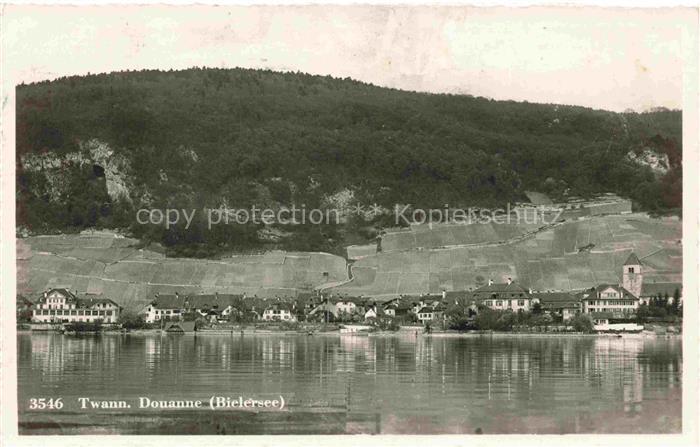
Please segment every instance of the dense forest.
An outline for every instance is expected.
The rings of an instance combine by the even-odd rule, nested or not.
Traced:
[[[148,242],[161,242],[173,254],[204,257],[219,252],[275,246],[290,249],[337,251],[342,244],[372,239],[376,229],[394,222],[386,216],[368,222],[355,218],[343,225],[285,227],[283,238],[260,238],[260,225],[221,226],[209,232],[198,219],[189,229],[136,225],[134,215],[139,207],[212,208],[304,204],[307,208],[329,206],[328,197],[349,190],[355,202],[393,207],[397,203],[426,208],[494,206],[525,200],[524,190],[543,191],[556,198],[611,192],[633,199],[636,208],[654,212],[679,212],[681,204],[681,111],[658,110],[644,113],[616,113],[573,106],[498,101],[463,95],[429,94],[383,88],[349,79],[245,69],[192,69],[181,71],[140,71],[69,77],[17,87],[17,226],[33,233],[77,231],[86,228],[121,228]],[[120,200],[107,194],[104,162],[75,162],[75,153],[91,158],[84,143],[97,140],[112,150],[108,158],[120,159],[128,197]],[[669,170],[660,174],[628,157],[647,150],[669,157]],[[26,160],[38,155],[60,160],[60,169],[31,166]]]

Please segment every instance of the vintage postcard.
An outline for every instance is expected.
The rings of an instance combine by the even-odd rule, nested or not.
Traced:
[[[176,444],[219,443],[208,435],[230,435],[236,445],[358,443],[407,445],[433,442],[461,445],[491,443],[693,445],[697,444],[697,322],[698,16],[698,8],[527,7],[451,5],[5,5],[2,10],[2,333],[3,445],[87,443]],[[512,434],[557,436],[497,438]],[[336,435],[298,438],[278,435]]]

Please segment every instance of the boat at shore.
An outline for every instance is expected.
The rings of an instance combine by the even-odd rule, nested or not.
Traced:
[[[368,335],[373,328],[372,326],[364,325],[342,325],[339,330],[341,335]]]

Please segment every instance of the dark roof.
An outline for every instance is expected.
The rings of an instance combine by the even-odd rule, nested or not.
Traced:
[[[642,284],[641,296],[647,297],[651,296],[652,297],[657,296],[660,294],[664,297],[666,293],[670,297],[672,297],[676,290],[682,291],[682,283],[669,282],[657,283],[646,283],[646,282]]]
[[[567,292],[553,292],[549,293],[543,292],[531,293],[532,298],[538,298],[542,304],[547,303],[553,302],[557,302],[578,301],[577,297]]]
[[[48,295],[55,291],[67,297],[71,298],[75,298],[76,296],[67,289],[63,288],[52,288],[46,292],[46,295]]]
[[[588,300],[599,299],[596,294],[608,288],[612,288],[617,291],[622,293],[623,297],[620,299],[637,300],[638,298],[626,289],[619,285],[609,284],[602,284],[595,287],[576,293],[575,296],[582,300]]]
[[[446,309],[445,305],[439,304],[434,307],[432,306],[424,306],[419,309],[416,313],[427,312],[444,312]]]
[[[641,262],[634,252],[629,255],[629,256],[623,265],[625,266],[628,265],[641,265]]]
[[[593,290],[597,293],[609,288],[612,288],[622,294],[622,299],[631,299],[635,300],[639,298],[623,287],[619,285],[603,284],[596,286]],[[586,299],[594,298],[590,296]]]
[[[253,311],[260,314],[273,303],[277,303],[282,302],[278,299],[274,298],[261,298],[256,296],[256,297],[247,298],[241,299],[237,306],[239,310]]]
[[[336,304],[334,303],[343,302],[353,303],[357,306],[365,305],[368,300],[367,298],[361,297],[346,296],[344,297],[340,296],[342,297],[334,297],[330,299],[330,302]]]
[[[367,309],[365,313],[369,312],[370,311],[375,311],[375,312],[379,317],[379,315],[383,315],[385,313],[383,307],[380,305],[376,305],[378,306],[372,306]]]
[[[533,293],[531,297],[539,299],[541,306],[545,309],[579,308],[580,304],[581,296],[565,292],[553,292],[551,293]]]
[[[412,308],[413,307],[411,302],[407,301],[401,301],[395,306],[396,308],[396,310],[408,310]]]
[[[100,295],[88,294],[84,294],[77,296],[66,289],[62,288],[56,288],[46,291],[47,296],[54,292],[57,292],[65,296],[69,302],[75,303],[76,307],[81,308],[89,308],[97,304],[112,304],[117,307],[122,308],[116,302],[108,298],[106,298]],[[43,294],[39,299],[42,303],[45,298]]]
[[[276,310],[283,310],[291,312],[292,310],[292,306],[290,303],[284,302],[277,302],[267,306],[265,310],[271,310],[269,309]]]
[[[158,295],[151,303],[155,308],[162,309],[177,309],[194,308],[198,309],[211,308],[225,309],[230,305],[234,307],[243,300],[243,295],[215,294],[208,294],[206,295]]]
[[[100,304],[111,304],[115,306],[120,307],[117,303],[112,300],[107,298],[91,297],[81,297],[76,299],[76,307],[88,308]]]
[[[463,298],[468,296],[471,291],[461,290],[463,291],[449,291],[445,292],[445,298],[449,300],[451,299],[458,298]]]
[[[529,295],[529,290],[519,285],[515,282],[511,282],[510,284],[506,283],[494,283],[490,285],[485,285],[471,292],[471,297],[478,297],[479,295],[490,294],[498,294],[503,293],[520,294]]]

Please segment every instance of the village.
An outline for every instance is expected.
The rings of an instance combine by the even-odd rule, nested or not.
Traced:
[[[641,262],[633,252],[621,268],[621,282],[617,284],[599,284],[588,289],[568,292],[535,291],[510,278],[505,282],[490,281],[481,287],[464,291],[444,291],[440,294],[400,295],[393,297],[367,297],[318,292],[300,293],[293,297],[280,296],[263,298],[241,294],[156,294],[146,306],[136,312],[125,310],[113,300],[59,288],[48,290],[35,300],[18,296],[17,309],[18,323],[27,323],[32,330],[154,330],[168,332],[235,331],[252,324],[255,329],[300,330],[311,332],[337,330],[343,333],[407,330],[426,332],[485,330],[511,332],[641,332],[649,321],[668,323],[678,322],[682,313],[682,283],[645,282]],[[669,332],[678,330],[676,326],[667,324]]]

